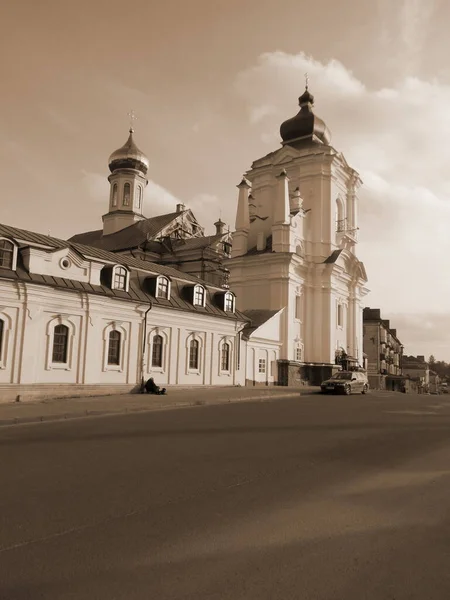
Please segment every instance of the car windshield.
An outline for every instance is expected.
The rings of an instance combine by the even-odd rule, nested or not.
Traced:
[[[337,375],[336,373],[335,379],[338,379],[351,380],[352,376],[352,374],[350,373],[338,373]]]

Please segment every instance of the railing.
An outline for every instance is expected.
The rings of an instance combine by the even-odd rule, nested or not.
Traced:
[[[356,228],[350,228],[348,224],[347,218],[343,218],[345,219],[337,220],[336,223],[336,232],[338,233],[342,233],[349,234],[354,238],[356,239],[358,229]]]

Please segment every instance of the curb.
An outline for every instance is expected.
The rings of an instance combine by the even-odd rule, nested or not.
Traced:
[[[0,420],[0,427],[6,427],[10,426],[43,423],[79,419],[102,416],[117,416],[126,414],[143,413],[170,410],[182,408],[191,408],[229,404],[235,403],[256,402],[269,402],[281,399],[292,398],[310,394],[314,395],[317,392],[304,392],[296,391],[272,396],[267,394],[265,395],[252,396],[209,401],[207,400],[198,400],[186,402],[176,402],[159,406],[137,407],[129,408],[125,407],[117,410],[85,410],[77,412],[63,413],[46,415],[29,417],[16,417]]]

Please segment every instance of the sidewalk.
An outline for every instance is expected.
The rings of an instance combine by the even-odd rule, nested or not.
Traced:
[[[17,424],[44,422],[95,416],[142,412],[206,405],[224,404],[233,402],[266,401],[275,400],[281,398],[295,398],[306,394],[317,393],[320,387],[306,387],[299,388],[278,387],[266,388],[227,387],[223,388],[182,388],[170,389],[167,396],[159,396],[144,394],[129,394],[95,397],[51,399],[39,401],[0,404],[0,427]]]

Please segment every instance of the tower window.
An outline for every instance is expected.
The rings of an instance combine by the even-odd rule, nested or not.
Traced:
[[[163,349],[163,339],[161,335],[156,335],[153,337],[152,352],[152,361],[151,363],[153,367],[162,367]]]
[[[118,200],[118,187],[117,183],[114,183],[112,190],[112,205],[113,207],[117,206]]]
[[[127,270],[123,267],[119,266],[114,268],[113,289],[121,290],[126,292],[127,286]]]
[[[13,243],[8,241],[9,240],[0,239],[0,267],[8,269],[13,269],[14,253],[15,248]]]
[[[123,205],[126,206],[130,206],[131,198],[131,189],[130,182],[129,184],[128,182],[124,184],[124,190]]]
[[[225,342],[222,346],[221,357],[221,371],[226,371],[227,373],[230,369],[230,344]]]
[[[108,365],[120,365],[120,359],[121,335],[119,331],[114,330],[109,332],[108,355]]]
[[[142,203],[142,188],[139,184],[136,189],[136,207],[139,209],[141,209]]]
[[[156,297],[159,298],[168,299],[169,297],[169,280],[165,277],[159,277],[157,280],[157,284]]]
[[[67,363],[67,355],[69,334],[69,330],[67,326],[63,325],[57,325],[54,329],[53,343],[52,358],[52,363]]]
[[[198,370],[199,368],[199,343],[197,340],[193,339],[190,343],[189,348],[189,368],[194,370]]]

